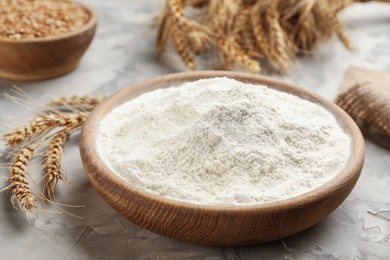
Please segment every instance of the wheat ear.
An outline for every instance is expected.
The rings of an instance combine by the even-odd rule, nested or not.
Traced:
[[[242,51],[241,50],[240,48],[235,45],[235,42],[230,42],[226,39],[222,33],[218,33],[218,34],[215,39],[216,40],[216,44],[224,54],[225,54],[233,60],[238,62],[239,63],[245,68],[253,72],[259,72],[261,69],[260,64],[257,60],[252,59]]]
[[[334,14],[331,19],[335,30],[336,34],[340,40],[344,45],[346,49],[351,50],[353,50],[353,45],[346,32],[345,29],[341,23]]]
[[[198,30],[191,31],[193,32],[188,33],[189,42],[191,50],[196,54],[199,54],[203,52],[208,48],[210,43],[210,39],[207,34],[203,32]]]
[[[390,0],[273,0],[167,0],[166,8],[164,13],[175,27],[170,34],[165,34],[167,38],[172,38],[175,48],[186,64],[194,68],[194,59],[191,54],[197,55],[205,52],[210,45],[224,55],[219,55],[220,60],[225,67],[230,67],[230,61],[238,62],[246,68],[252,71],[258,71],[260,67],[259,59],[263,56],[269,60],[276,70],[283,71],[288,70],[299,53],[308,54],[313,51],[319,42],[327,40],[335,33],[347,48],[352,49],[352,43],[347,36],[344,28],[337,17],[338,12],[355,2],[365,2],[376,1],[390,3]],[[163,19],[160,28],[160,32],[157,41],[158,53],[164,51],[164,45],[165,41],[162,33],[167,22]],[[196,12],[190,13],[186,17],[185,7],[199,8]]]
[[[168,0],[167,3],[167,7],[168,11],[172,16],[174,20],[173,23],[176,23],[180,27],[186,30],[193,28],[198,28],[197,23],[194,22],[186,18],[183,11],[184,6],[183,5],[182,0]]]
[[[243,45],[244,39],[244,33],[246,25],[247,18],[249,17],[249,10],[244,8],[242,8],[237,11],[237,14],[233,22],[231,32],[231,36],[228,37],[232,38],[239,46]]]
[[[277,10],[276,3],[278,2],[273,2],[268,8],[267,12],[265,14],[265,19],[267,23],[269,30],[268,29],[269,35],[269,42],[271,46],[275,46],[271,50],[273,61],[275,61],[279,67],[281,71],[288,69],[290,65],[290,58],[288,54],[287,41],[285,34],[279,23],[279,14]]]
[[[17,145],[25,141],[38,136],[42,134],[46,133],[55,127],[59,127],[64,126],[75,124],[84,121],[88,114],[89,113],[81,112],[75,114],[61,113],[46,113],[39,116],[35,119],[31,121],[28,125],[18,128],[8,133],[4,137],[4,139],[8,145],[12,146]]]
[[[65,176],[61,168],[61,161],[63,153],[63,148],[69,137],[72,132],[83,124],[83,121],[72,125],[67,126],[63,129],[55,134],[51,139],[48,145],[46,156],[45,164],[44,166],[46,170],[46,181],[44,187],[45,187],[45,191],[49,198],[53,197],[54,191],[56,185],[59,180],[65,180]]]
[[[179,55],[180,55],[182,59],[186,65],[188,67],[191,69],[195,69],[197,65],[192,55],[189,50],[188,43],[188,39],[185,37],[177,24],[172,23],[170,27],[169,26],[171,35],[174,47]]]
[[[37,146],[36,144],[29,144],[18,151],[15,155],[9,167],[8,172],[9,180],[10,184],[4,190],[10,189],[12,192],[11,202],[12,200],[13,204],[16,199],[20,207],[29,211],[36,207],[36,201],[35,197],[31,191],[26,177],[28,173],[28,165],[30,161]]]
[[[55,99],[51,102],[47,104],[47,106],[52,107],[66,107],[87,108],[92,108],[94,107],[101,102],[102,98],[101,97],[81,96],[74,95],[74,96],[67,97],[63,97]]]
[[[260,50],[268,59],[272,59],[272,50],[271,46],[268,41],[265,32],[263,24],[262,26],[262,22],[261,18],[263,14],[262,12],[263,4],[260,2],[255,5],[251,11],[249,19],[250,19],[250,24],[252,28],[253,33],[256,45]]]
[[[169,21],[167,13],[164,13],[162,18],[161,21],[159,29],[157,34],[156,45],[156,49],[157,55],[159,55],[163,53],[165,49],[165,45],[167,40],[168,34],[169,23],[167,22]]]

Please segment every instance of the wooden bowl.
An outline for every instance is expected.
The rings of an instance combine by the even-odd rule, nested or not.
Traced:
[[[133,85],[121,90],[105,100],[91,113],[83,129],[80,148],[83,164],[93,186],[112,207],[135,224],[159,234],[175,239],[204,244],[230,246],[252,244],[275,240],[291,235],[306,229],[319,222],[339,206],[351,191],[357,181],[363,166],[365,147],[363,138],[360,131],[352,119],[336,105],[309,91],[284,82],[256,75],[230,72],[213,71],[174,74],[160,77]],[[114,108],[131,99],[145,92],[199,79],[223,76],[232,78],[243,82],[266,85],[272,88],[287,92],[308,100],[321,104],[335,116],[339,123],[352,138],[352,146],[349,159],[343,170],[330,181],[316,189],[299,196],[277,202],[248,206],[205,206],[172,200],[148,193],[127,182],[112,172],[102,160],[97,152],[96,141],[99,122]]]
[[[85,53],[94,36],[97,24],[97,15],[93,10],[84,5],[77,3],[90,14],[90,18],[88,22],[76,30],[56,36],[51,36],[42,38],[28,39],[23,39],[17,40],[0,37],[0,77],[12,80],[37,80],[55,77],[66,73],[77,67],[83,54]]]

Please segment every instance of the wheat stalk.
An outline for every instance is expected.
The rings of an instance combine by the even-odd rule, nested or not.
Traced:
[[[342,42],[344,45],[348,50],[352,50],[353,49],[353,45],[351,41],[348,37],[344,27],[342,25],[340,21],[334,16],[333,15],[331,19],[335,30],[335,32],[338,37]]]
[[[21,147],[14,156],[8,168],[8,179],[10,183],[4,190],[11,190],[13,195],[10,200],[19,202],[20,207],[29,211],[37,207],[37,197],[45,201],[51,201],[43,195],[46,194],[49,198],[53,197],[55,186],[59,180],[64,180],[65,176],[62,171],[61,160],[64,146],[72,132],[82,126],[90,112],[102,99],[98,97],[80,96],[72,96],[70,97],[64,97],[54,100],[44,107],[51,112],[42,113],[25,126],[17,128],[4,136],[7,146],[13,146],[18,145],[30,140],[30,142]],[[35,196],[30,189],[26,176],[28,174],[27,168],[35,150],[48,142],[45,156],[44,165],[46,181],[44,187],[45,193],[41,196]],[[50,140],[49,142],[44,140]]]
[[[268,37],[270,46],[275,46],[271,50],[270,57],[277,63],[280,70],[287,70],[290,64],[290,59],[288,54],[288,50],[286,41],[287,41],[285,34],[279,23],[279,15],[277,11],[276,6],[277,2],[273,2],[268,8],[265,14],[265,20],[269,29],[268,30],[269,34]]]
[[[11,202],[17,201],[20,207],[26,210],[31,211],[32,209],[37,207],[35,197],[31,191],[26,177],[28,173],[28,165],[30,161],[37,146],[36,144],[29,144],[18,151],[13,158],[10,164],[8,171],[8,177],[10,184],[3,190],[12,190]]]
[[[368,2],[368,0],[266,0],[259,1],[250,0],[168,0],[164,12],[156,43],[156,49],[159,54],[164,51],[165,44],[172,42],[176,51],[181,57],[185,64],[192,69],[196,68],[196,63],[193,54],[200,55],[210,46],[216,48],[219,55],[220,61],[225,68],[233,68],[231,61],[241,64],[245,68],[251,71],[256,72],[260,70],[260,58],[265,57],[278,71],[284,71],[290,68],[293,60],[300,53],[307,54],[312,52],[321,41],[328,40],[334,33],[347,49],[352,49],[352,43],[337,16],[339,12],[354,2]],[[185,7],[198,8],[199,15],[186,17]],[[382,2],[390,3],[390,0],[378,0]],[[171,37],[171,41],[166,40]]]
[[[272,59],[272,55],[271,46],[268,41],[265,32],[261,19],[261,14],[262,6],[260,5],[255,5],[251,12],[250,18],[250,25],[252,29],[255,41],[260,52],[264,53],[262,54],[264,55],[270,59]]]
[[[177,24],[172,23],[170,27],[170,33],[174,46],[175,49],[179,54],[187,67],[194,69],[196,68],[196,62],[195,62],[193,57],[189,50],[188,43],[188,38],[185,37]]]
[[[230,38],[231,38],[239,45],[243,45],[245,37],[244,34],[246,30],[246,23],[248,19],[249,15],[249,10],[246,8],[240,8],[237,13],[237,14],[234,19],[234,21],[232,25],[231,34]]]
[[[165,48],[165,44],[167,40],[168,36],[168,30],[165,28],[169,27],[169,25],[168,20],[169,22],[168,15],[166,14],[164,14],[162,18],[158,33],[156,43],[156,51],[158,55],[162,54],[164,52]]]
[[[82,125],[85,121],[81,121],[76,124],[66,126],[65,128],[55,134],[51,139],[48,145],[46,153],[46,158],[44,167],[46,170],[46,181],[44,187],[47,194],[49,198],[53,198],[55,187],[59,180],[65,180],[65,176],[62,170],[61,163],[63,152],[63,148],[69,137],[73,131]]]
[[[256,49],[257,45],[254,33],[250,25],[251,23],[250,15],[251,15],[249,10],[243,14],[247,15],[246,16],[244,22],[243,20],[242,40],[242,44],[240,44],[247,55],[253,59],[258,60],[262,57],[261,49],[257,47]]]
[[[4,137],[4,139],[8,145],[12,146],[17,145],[25,141],[43,134],[49,132],[52,128],[75,124],[84,121],[88,114],[89,113],[84,112],[74,113],[56,113],[50,112],[48,113],[42,114],[33,120],[28,124],[22,127],[16,129],[8,133]]]
[[[189,42],[191,51],[195,54],[199,54],[203,52],[209,47],[210,43],[210,39],[208,35],[201,31],[197,30],[195,31],[193,31],[188,34]]]
[[[182,2],[182,0],[167,0],[167,11],[170,15],[176,24],[184,29],[195,28],[197,27],[197,23],[195,23],[185,17],[183,11],[184,6]]]
[[[63,97],[55,99],[49,103],[48,102],[47,106],[52,107],[60,107],[71,108],[69,107],[78,108],[84,108],[91,109],[101,102],[102,98],[101,97],[81,96],[74,95],[74,96],[67,97]]]
[[[216,44],[224,54],[233,60],[239,62],[244,67],[253,72],[257,72],[261,70],[259,62],[253,59],[252,59],[247,55],[238,47],[233,43],[235,42],[230,42],[226,39],[222,33],[220,33],[215,37]]]

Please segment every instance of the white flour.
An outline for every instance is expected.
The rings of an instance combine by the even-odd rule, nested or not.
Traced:
[[[215,78],[188,83],[182,86],[156,90],[142,95],[116,108],[105,117],[100,124],[97,138],[98,152],[111,170],[129,182],[144,190],[172,199],[207,205],[250,205],[276,201],[300,195],[324,184],[337,174],[347,162],[350,148],[350,138],[342,129],[331,114],[321,106],[289,94],[274,90],[264,86],[245,84],[228,78]]]

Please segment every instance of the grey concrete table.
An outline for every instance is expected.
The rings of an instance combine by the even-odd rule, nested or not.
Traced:
[[[49,213],[40,212],[38,220],[30,218],[29,223],[24,213],[13,208],[9,200],[11,195],[6,192],[0,193],[0,259],[179,259],[183,258],[206,259],[390,259],[390,152],[367,141],[366,161],[360,180],[351,194],[339,208],[319,224],[301,233],[281,240],[259,245],[240,247],[208,247],[175,241],[155,234],[134,225],[111,209],[90,185],[86,177],[79,156],[77,138],[71,140],[65,149],[65,162],[68,181],[58,187],[57,202],[73,205],[85,205],[81,208],[62,208],[80,217],[75,217],[51,208]],[[156,58],[154,52],[154,40],[156,31],[152,26],[152,18],[163,4],[160,0],[138,1],[122,0],[111,1],[97,0],[84,0],[97,10],[100,20],[97,35],[78,69],[62,77],[40,82],[11,82],[0,79],[0,88],[2,92],[12,93],[12,85],[16,85],[43,104],[54,97],[75,94],[86,94],[106,95],[137,81],[147,79],[153,76],[185,70],[176,56],[167,55],[161,59]],[[341,15],[356,48],[354,52],[347,52],[335,38],[322,46],[314,56],[299,58],[290,74],[274,76],[311,89],[329,99],[333,99],[343,74],[348,66],[352,64],[364,67],[390,71],[390,6],[382,4],[357,4]],[[24,107],[8,101],[0,96],[0,118],[2,126],[13,127],[31,118],[31,112]],[[1,167],[1,177],[6,175],[5,167]],[[36,178],[42,177],[35,171]],[[31,102],[27,107],[34,107]],[[7,185],[2,181],[1,186]]]

